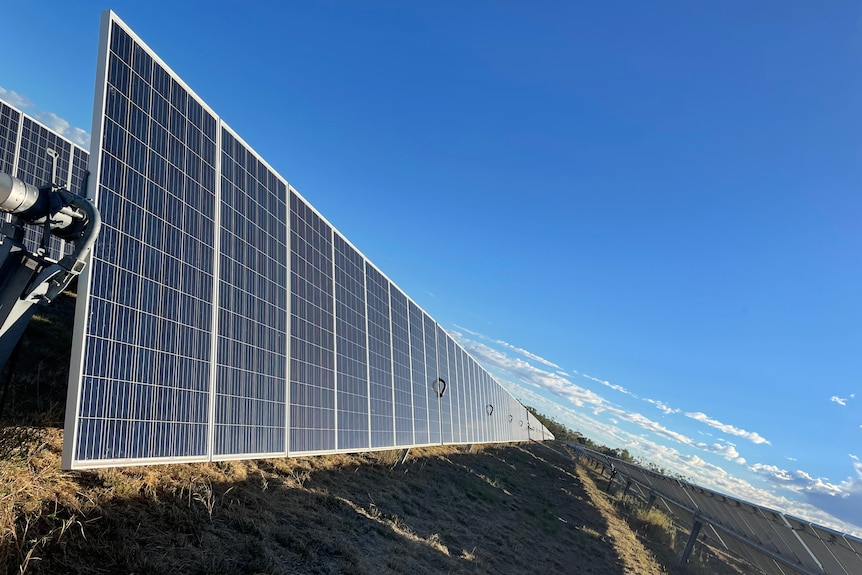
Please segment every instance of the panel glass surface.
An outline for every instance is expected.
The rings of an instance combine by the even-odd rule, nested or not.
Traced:
[[[423,313],[424,338],[425,346],[425,367],[427,378],[425,384],[428,396],[428,439],[430,443],[437,444],[441,442],[442,424],[440,415],[441,407],[439,392],[442,388],[442,384],[438,380],[440,379],[438,361],[437,343],[436,339],[437,333],[436,324],[430,317]]]
[[[364,258],[339,234],[335,234],[334,249],[335,266],[336,346],[337,424],[337,445],[339,450],[351,450],[369,447],[369,387],[366,322],[366,304]]]
[[[391,321],[394,413],[395,421],[395,441],[397,446],[404,446],[414,444],[413,427],[413,397],[410,336],[408,309],[408,300],[403,293],[390,283]]]
[[[438,325],[436,325],[437,349],[437,377],[441,379],[445,382],[445,390],[441,397],[439,397],[441,426],[441,443],[450,443],[453,441],[452,428],[452,401],[454,382],[450,376],[448,358],[448,337],[445,331]]]
[[[287,351],[287,243],[286,208],[287,186],[230,132],[222,129],[219,286],[218,295],[219,304],[214,449],[214,455],[286,453]]]
[[[429,401],[432,394],[429,394],[430,387],[428,383],[431,376],[426,368],[425,335],[423,313],[415,303],[409,300],[409,321],[412,385],[413,394],[414,436],[416,445],[424,445],[430,443],[429,416]]]
[[[180,459],[206,457],[209,413],[209,380],[214,272],[215,163],[216,119],[203,111],[195,117],[187,117],[189,94],[174,82],[176,97],[169,105],[170,115],[152,118],[152,102],[169,98],[166,86],[153,84],[155,66],[150,58],[143,58],[129,34],[115,23],[110,28],[104,120],[96,201],[104,223],[92,257],[79,406],[74,453],[77,461],[164,458]],[[167,148],[155,147],[152,132],[167,133]],[[189,143],[188,133],[198,134],[197,143]],[[135,85],[145,96],[133,91]]]
[[[391,315],[389,297],[389,280],[366,261],[367,324],[368,328],[368,370],[371,440],[371,447],[375,448],[395,445],[395,424],[393,406],[394,400]]]
[[[69,185],[70,176],[70,165],[73,146],[60,136],[25,115],[22,122],[18,168],[15,176],[37,187],[51,182],[52,172],[52,160],[45,151],[52,149],[58,153],[57,164],[57,183],[61,185]]]
[[[18,139],[22,115],[21,113],[0,100],[0,171],[13,175],[18,146]]]
[[[335,373],[334,298],[332,229],[309,205],[296,194],[291,191],[291,337],[290,360],[291,367],[290,384],[290,451],[298,453],[335,450]]]
[[[455,377],[458,382],[457,405],[457,419],[458,423],[456,437],[459,442],[469,443],[469,438],[467,432],[468,419],[466,412],[466,406],[468,401],[469,385],[469,380],[465,368],[465,359],[466,355],[460,346],[455,345],[452,357],[456,358],[454,367]]]
[[[447,369],[448,379],[451,388],[448,394],[448,400],[444,402],[444,411],[448,405],[449,415],[449,437],[444,442],[453,442],[457,443],[461,441],[460,434],[460,420],[458,408],[459,398],[461,391],[462,382],[458,376],[456,366],[455,345],[450,335],[446,334],[445,338],[446,344]]]
[[[480,442],[482,437],[482,432],[484,420],[481,416],[482,411],[481,380],[481,371],[479,366],[471,357],[470,362],[471,379],[470,386],[470,393],[471,401],[468,407],[470,414],[470,440],[473,442]]]

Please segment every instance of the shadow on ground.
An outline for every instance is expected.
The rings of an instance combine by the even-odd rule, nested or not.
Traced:
[[[455,448],[419,449],[403,466],[394,466],[397,452],[214,464],[161,466],[69,473],[58,472],[60,432],[54,429],[20,469],[5,464],[0,490],[4,536],[0,548],[0,572],[53,573],[439,573],[590,573],[613,575],[625,573],[601,513],[593,507],[580,479],[561,462],[548,459],[537,445],[485,447],[470,454]]]

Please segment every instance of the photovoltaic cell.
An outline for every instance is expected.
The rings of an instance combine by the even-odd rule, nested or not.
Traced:
[[[505,441],[510,434],[501,417],[485,413],[485,400],[516,402],[438,325],[362,255],[273,170],[111,12],[103,14],[99,75],[89,195],[95,200],[105,223],[80,285],[63,464],[65,468],[295,455],[474,441]],[[16,165],[18,142],[62,143],[44,136],[16,110],[0,108],[0,161]],[[67,146],[63,155],[67,179],[84,180],[86,154]],[[22,155],[21,163],[38,176],[46,171],[37,154]]]

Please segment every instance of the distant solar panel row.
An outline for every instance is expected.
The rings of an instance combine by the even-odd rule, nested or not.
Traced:
[[[791,573],[810,574],[851,575],[862,572],[862,540],[833,530],[664,475],[645,468],[584,449],[578,449],[582,454],[595,460],[613,464],[618,473],[617,480],[631,481],[649,493],[659,496],[674,515],[690,526],[696,519],[711,526],[712,545],[722,547],[743,558],[767,575],[785,575]]]
[[[103,14],[97,105],[91,171],[96,175],[90,189],[105,222],[87,275],[82,279],[67,410],[64,468],[128,464],[311,454],[433,444],[510,441],[553,437],[436,323],[365,258],[229,128],[111,12]]]
[[[78,194],[84,193],[87,179],[88,152],[36,120],[5,102],[0,101],[0,171],[7,173],[27,183],[38,187],[52,182],[52,161],[46,150],[54,150],[57,154],[57,183]],[[42,230],[30,227],[25,238],[25,244],[30,251],[38,248],[42,238]],[[65,252],[65,243],[53,237],[47,247],[49,256],[59,260]],[[3,214],[2,221],[8,221],[10,216]]]

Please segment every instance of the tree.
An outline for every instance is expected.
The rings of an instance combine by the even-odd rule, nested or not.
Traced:
[[[625,449],[611,448],[594,442],[576,430],[572,430],[550,417],[540,413],[533,407],[527,406],[528,411],[539,420],[555,437],[558,440],[570,442],[576,442],[582,445],[587,449],[618,459],[629,462],[634,462],[634,457]]]

